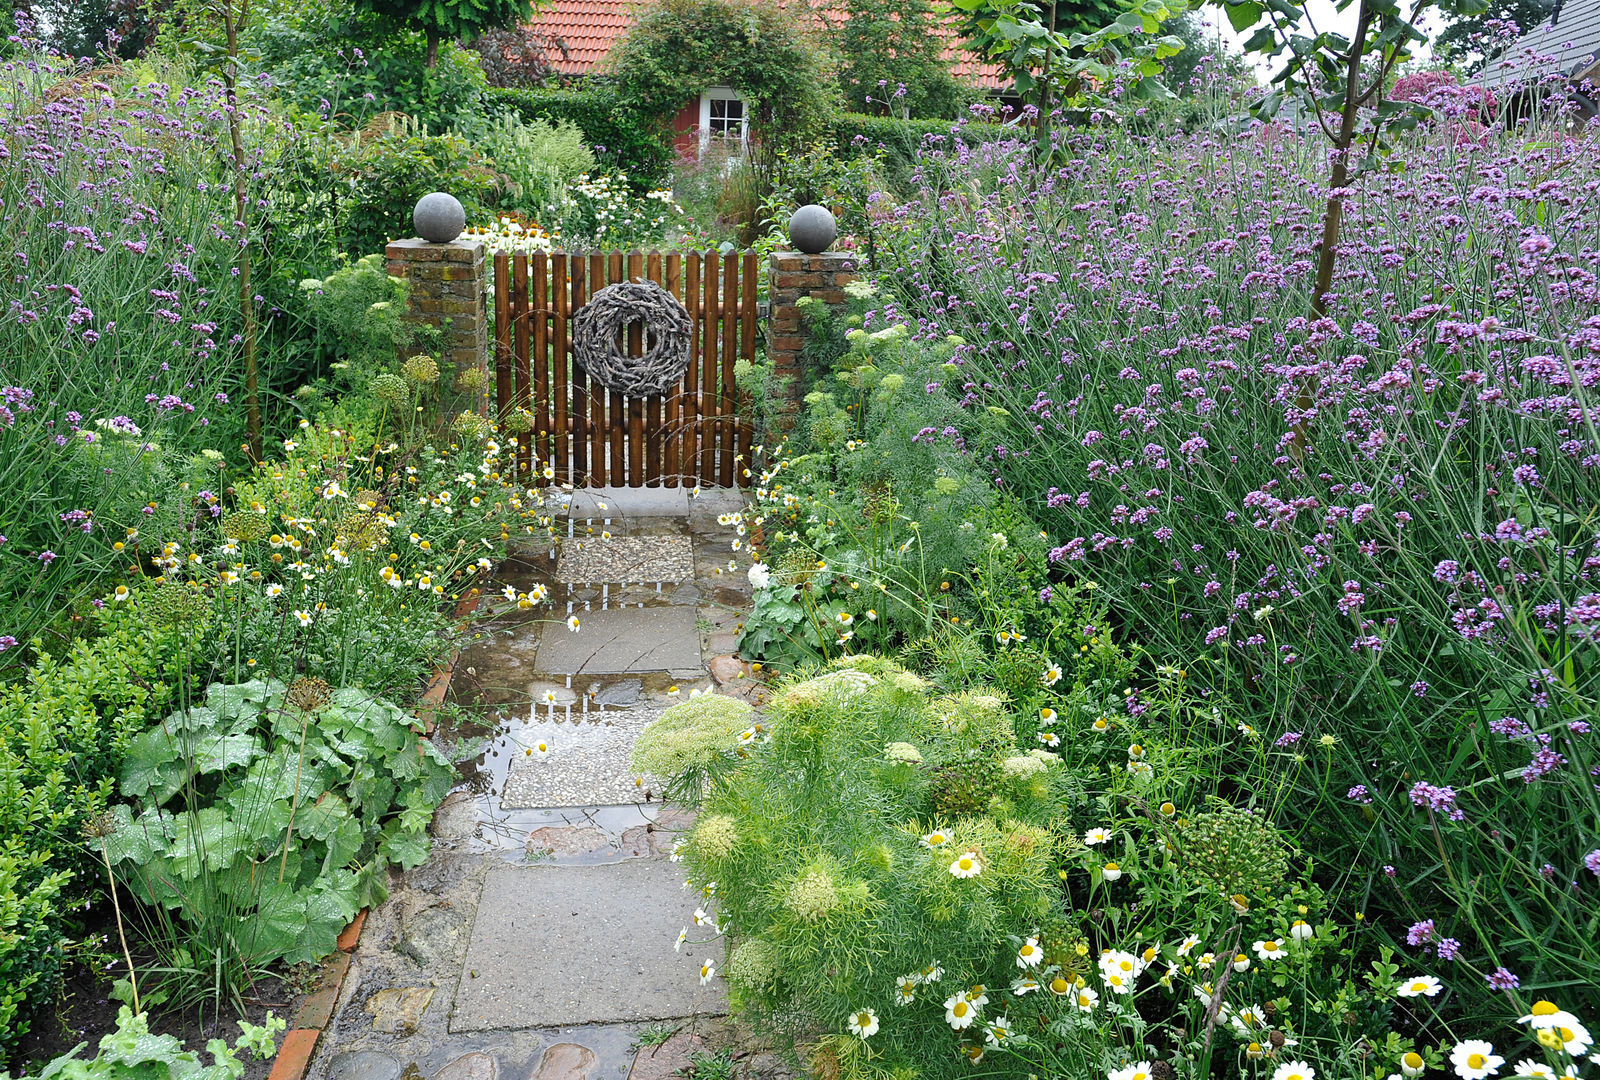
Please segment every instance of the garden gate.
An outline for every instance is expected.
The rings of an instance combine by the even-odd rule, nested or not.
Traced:
[[[737,359],[754,360],[756,342],[757,262],[755,253],[555,253],[494,255],[495,408],[505,430],[518,430],[517,411],[526,409],[533,429],[521,435],[520,466],[526,471],[534,454],[540,459],[540,481],[587,486],[734,486],[749,458],[752,429],[742,413],[733,371]],[[688,370],[682,380],[666,394],[639,398],[608,391],[576,364],[572,354],[571,321],[593,293],[610,284],[643,278],[660,284],[684,303],[694,325]],[[642,355],[642,329],[637,324],[629,329],[629,351]]]

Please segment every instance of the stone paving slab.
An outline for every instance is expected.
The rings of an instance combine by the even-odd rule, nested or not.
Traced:
[[[534,664],[540,672],[567,675],[616,674],[703,669],[694,612],[685,606],[579,612],[580,630],[574,634],[562,623],[545,623]]]
[[[690,512],[689,488],[628,488],[604,487],[574,490],[568,512],[573,518],[686,517]]]
[[[636,536],[614,536],[608,539],[578,538],[563,541],[555,579],[563,583],[687,582],[693,580],[695,570],[691,539],[683,535],[640,535]]]
[[[661,785],[650,777],[637,777],[628,766],[635,740],[644,727],[662,715],[661,709],[610,709],[573,717],[569,723],[558,708],[553,719],[536,705],[536,720],[520,725],[516,740],[527,750],[543,740],[550,750],[543,758],[525,753],[513,755],[500,802],[505,809],[526,809],[629,804],[646,801],[647,792],[659,793]]]
[[[679,869],[665,858],[633,860],[606,866],[494,867],[485,883],[450,1021],[451,1032],[662,1020],[726,1011],[720,977],[701,987],[698,970],[708,955],[722,968],[721,944],[672,947],[680,929],[691,924],[699,894],[684,890]]]

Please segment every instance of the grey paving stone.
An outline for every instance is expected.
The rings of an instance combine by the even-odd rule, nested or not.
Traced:
[[[618,518],[667,516],[686,517],[689,512],[689,490],[685,488],[626,488],[606,487],[585,489],[573,492],[570,514],[575,518]]]
[[[613,536],[608,539],[594,537],[569,539],[562,542],[561,553],[556,572],[556,580],[563,583],[686,582],[695,577],[691,538],[681,535],[640,535],[636,536]]]
[[[580,631],[571,633],[564,622],[545,624],[534,664],[540,672],[565,675],[620,674],[700,668],[701,656],[694,612],[682,606],[618,610],[578,611]]]
[[[704,987],[699,980],[700,961],[711,956],[722,969],[721,944],[685,945],[679,953],[672,948],[680,928],[690,924],[699,894],[681,889],[682,877],[674,863],[658,857],[602,866],[496,867],[491,870],[483,891],[450,1023],[451,1032],[553,1027],[573,1024],[652,1021],[726,1011],[720,976]]]
[[[555,722],[536,709],[539,719],[521,725],[516,736],[523,747],[530,748],[544,740],[550,751],[543,758],[525,753],[513,755],[500,803],[506,809],[524,809],[628,804],[645,801],[646,792],[660,793],[660,784],[647,777],[638,778],[629,770],[629,759],[636,738],[645,726],[662,715],[659,709],[592,711],[567,723],[561,709],[555,715],[564,722]]]

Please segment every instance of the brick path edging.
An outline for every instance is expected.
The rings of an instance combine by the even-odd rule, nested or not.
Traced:
[[[353,954],[370,910],[364,907],[336,938],[337,951],[325,960],[315,988],[302,1003],[291,1026],[285,1035],[269,1076],[269,1080],[304,1080],[324,1029],[330,1022],[343,988]],[[424,737],[431,736],[434,730],[436,713],[446,697],[460,653],[458,649],[434,670],[414,713],[423,728]],[[480,606],[481,596],[475,588],[457,607],[455,615],[463,620]]]

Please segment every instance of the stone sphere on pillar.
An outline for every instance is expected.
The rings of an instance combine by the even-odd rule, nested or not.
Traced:
[[[818,254],[826,251],[837,235],[837,226],[834,216],[826,207],[816,204],[809,204],[798,209],[791,218],[788,231],[791,244],[798,250],[807,254]]]
[[[413,212],[413,223],[418,235],[428,241],[435,243],[448,243],[455,240],[465,228],[466,220],[464,208],[457,198],[445,192],[432,192],[419,199]]]

